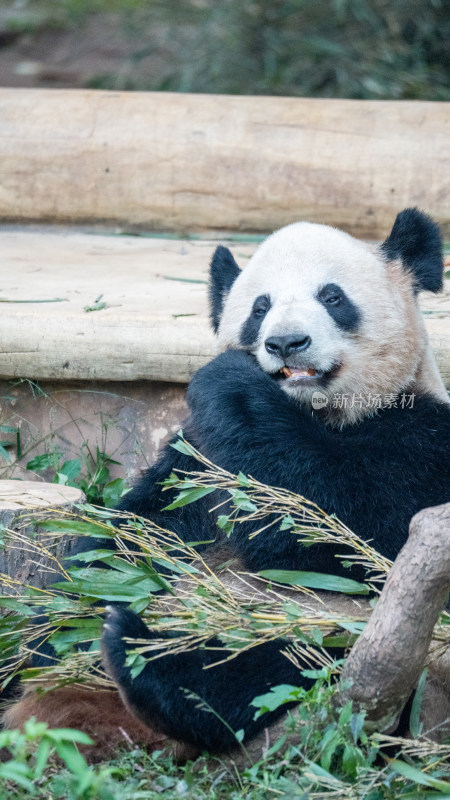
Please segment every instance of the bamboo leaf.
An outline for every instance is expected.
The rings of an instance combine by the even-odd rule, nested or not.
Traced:
[[[206,284],[209,282],[208,281],[200,279],[194,279],[181,277],[163,276],[162,277],[167,280],[181,282],[185,283],[202,284]]]
[[[237,475],[237,481],[240,485],[248,487],[252,484],[251,483],[250,479],[241,472],[240,471]]]
[[[257,510],[257,506],[251,501],[246,493],[240,490],[230,489],[229,492],[232,498],[234,505],[240,509],[252,513]]]
[[[369,589],[366,585],[348,578],[320,573],[304,571],[276,570],[265,570],[257,573],[262,577],[268,580],[287,585],[301,586],[308,588],[318,589],[341,592],[348,594],[369,594]]]
[[[184,490],[179,493],[173,502],[164,508],[163,510],[171,510],[185,506],[215,491],[215,487],[199,487],[197,488]]]
[[[114,537],[117,531],[100,523],[78,521],[74,519],[63,519],[59,520],[37,520],[36,524],[41,527],[44,527],[46,531],[50,532],[82,535],[91,536],[95,538],[105,538]]]
[[[104,301],[96,303],[95,303],[91,305],[85,305],[84,310],[86,313],[93,312],[105,309],[107,307],[107,303]]]
[[[187,443],[181,440],[179,440],[171,444],[171,448],[172,447],[183,454],[191,456],[194,456],[194,449]]]
[[[443,794],[450,795],[450,781],[444,781],[440,779],[434,778],[430,775],[426,774],[420,770],[402,761],[393,759],[395,760],[390,761],[390,766],[394,771],[412,781],[421,785],[435,789]]]

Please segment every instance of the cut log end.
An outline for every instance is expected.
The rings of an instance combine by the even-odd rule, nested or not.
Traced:
[[[0,575],[4,576],[2,583],[2,594],[19,591],[25,583],[41,589],[58,580],[58,564],[70,548],[71,537],[60,537],[51,542],[41,526],[36,525],[34,515],[38,514],[42,520],[43,511],[50,519],[64,512],[73,512],[77,505],[86,501],[83,492],[76,488],[57,484],[41,483],[29,481],[0,480],[0,523],[3,527],[5,544],[0,552]],[[46,552],[37,544],[41,535],[46,535]]]
[[[33,510],[42,510],[56,508],[66,508],[85,501],[83,492],[78,488],[56,484],[44,483],[32,481],[0,480],[0,519],[4,513],[20,511],[25,512]]]

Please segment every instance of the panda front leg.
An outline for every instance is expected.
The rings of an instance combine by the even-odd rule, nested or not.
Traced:
[[[200,649],[169,655],[148,662],[140,674],[133,679],[126,663],[126,654],[143,643],[133,644],[133,640],[150,640],[161,637],[152,633],[135,613],[122,607],[109,606],[102,638],[102,653],[105,667],[116,683],[126,707],[149,727],[196,748],[214,753],[224,753],[238,747],[237,731],[244,730],[244,742],[250,740],[285,713],[288,706],[265,714],[254,721],[255,708],[250,705],[254,697],[267,692],[273,686],[283,683],[308,688],[311,684],[282,653],[283,641],[265,643],[240,654],[236,659],[205,669],[218,660],[217,650]],[[211,645],[216,648],[221,644],[214,640]]]
[[[222,353],[197,372],[189,385],[186,398],[191,412],[192,427],[198,442],[198,448],[212,460],[229,469],[231,461],[238,464],[238,469],[244,469],[245,462],[254,465],[256,452],[262,448],[273,448],[273,451],[286,453],[285,446],[293,447],[297,440],[299,445],[305,437],[314,440],[320,435],[317,421],[299,407],[278,385],[274,378],[261,368],[255,357],[244,351],[230,349]]]

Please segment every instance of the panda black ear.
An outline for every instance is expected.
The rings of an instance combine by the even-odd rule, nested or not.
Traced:
[[[398,214],[391,232],[380,248],[383,254],[388,260],[400,258],[405,266],[414,276],[416,293],[422,290],[437,292],[442,289],[443,273],[442,239],[439,226],[427,215],[415,208],[408,208]]]
[[[217,332],[219,325],[223,309],[224,301],[235,280],[241,272],[230,250],[220,245],[215,251],[211,262],[210,271],[209,293],[210,311],[211,319],[214,332]]]

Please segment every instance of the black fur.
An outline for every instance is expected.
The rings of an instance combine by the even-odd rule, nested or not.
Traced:
[[[407,537],[410,518],[420,509],[450,500],[450,408],[429,397],[416,397],[412,408],[391,408],[382,410],[374,417],[340,431],[326,427],[319,419],[300,409],[258,365],[253,357],[243,352],[229,350],[200,370],[191,382],[187,396],[191,415],[186,433],[193,444],[218,465],[233,472],[249,472],[258,480],[299,492],[338,517],[384,555],[394,559]],[[114,676],[132,705],[150,725],[154,720],[166,733],[214,751],[232,746],[226,729],[213,714],[200,710],[178,687],[185,687],[203,696],[235,730],[244,727],[247,740],[260,728],[254,725],[248,705],[250,698],[274,684],[303,682],[301,676],[279,652],[284,643],[259,646],[229,663],[204,671],[211,658],[206,649],[149,663],[136,681],[132,682],[125,664],[125,648],[117,637],[134,636],[126,615],[120,615],[121,623],[103,640],[108,662],[114,664]],[[257,571],[266,568],[302,569],[361,577],[361,569],[345,570],[337,556],[344,548],[330,545],[301,546],[291,532],[271,528],[249,541],[249,535],[260,523],[237,526],[231,540],[248,570]],[[167,492],[162,500],[157,482],[176,463],[184,469],[189,458],[167,448],[157,465],[151,468],[141,483],[124,500],[123,506],[173,527],[186,541],[211,537],[212,517],[208,510],[218,503],[214,494],[180,510],[169,521],[160,506],[167,503]]]
[[[257,340],[260,328],[264,318],[270,308],[270,298],[266,295],[262,295],[257,297],[253,304],[252,311],[250,315],[243,325],[240,334],[239,340],[241,345],[245,347],[248,347],[254,344]]]
[[[400,258],[414,277],[416,291],[427,290],[438,293],[442,288],[443,267],[442,248],[442,238],[439,227],[430,217],[415,208],[410,208],[404,210],[397,215],[392,231],[381,247],[381,251],[388,260]]]
[[[218,246],[215,251],[211,262],[210,271],[209,297],[211,313],[211,321],[214,332],[217,332],[223,308],[224,301],[234,281],[240,273],[240,269],[229,249],[223,246]]]
[[[351,301],[342,288],[335,284],[327,284],[318,292],[318,298],[338,327],[350,333],[356,331],[359,325],[361,318],[361,313],[357,306]]]

